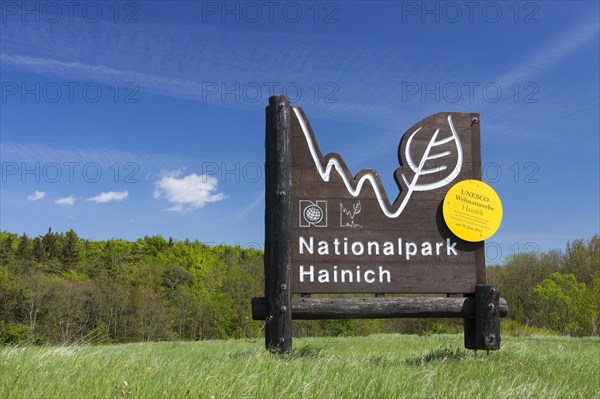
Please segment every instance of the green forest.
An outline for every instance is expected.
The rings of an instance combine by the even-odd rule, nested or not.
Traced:
[[[263,251],[235,246],[210,246],[197,241],[176,241],[159,236],[145,237],[133,242],[117,239],[98,241],[82,239],[72,230],[59,234],[50,229],[45,235],[32,237],[5,232],[0,233],[0,343],[116,343],[142,341],[253,338],[262,336],[263,322],[251,320],[250,301],[252,297],[263,296]],[[509,315],[502,324],[512,326],[512,332],[530,328],[546,333],[576,336],[598,335],[600,307],[600,236],[568,242],[565,249],[543,253],[524,253],[507,257],[505,264],[487,267],[488,282],[499,285],[501,296],[509,302]],[[366,335],[374,333],[426,333],[462,331],[461,320],[411,319],[384,320],[294,321],[294,336],[321,335]]]

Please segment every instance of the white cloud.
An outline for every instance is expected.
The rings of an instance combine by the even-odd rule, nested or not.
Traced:
[[[163,176],[160,180],[155,183],[154,198],[164,198],[174,205],[166,210],[178,212],[193,210],[204,207],[207,203],[221,201],[227,197],[222,193],[212,194],[217,188],[217,178],[206,175],[198,175],[194,173],[181,177],[181,171],[176,171]]]
[[[75,204],[75,197],[71,195],[71,196],[64,197],[56,199],[54,202],[55,204],[60,205],[64,205],[71,206]]]
[[[85,201],[92,201],[98,203],[103,203],[115,201],[122,201],[128,198],[128,191],[116,192],[113,191],[109,192],[104,192],[97,195],[89,198]]]
[[[42,199],[46,196],[46,192],[40,191],[35,191],[35,193],[27,196],[27,199],[30,201],[37,201]]]

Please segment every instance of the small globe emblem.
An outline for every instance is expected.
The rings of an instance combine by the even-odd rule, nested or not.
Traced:
[[[323,212],[322,212],[321,208],[315,205],[311,205],[307,207],[306,207],[304,211],[304,216],[307,221],[314,224],[318,223],[322,220],[323,216]]]

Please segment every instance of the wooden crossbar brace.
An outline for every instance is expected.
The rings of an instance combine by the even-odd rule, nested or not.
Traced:
[[[298,320],[327,319],[367,319],[390,318],[475,318],[476,301],[475,297],[467,297],[463,298],[455,297],[446,298],[438,297],[388,297],[384,298],[293,298],[291,311],[293,319]],[[267,302],[266,298],[252,298],[252,316],[254,320],[266,320],[268,316]],[[508,311],[508,305],[504,299],[499,300],[499,317],[505,317]]]

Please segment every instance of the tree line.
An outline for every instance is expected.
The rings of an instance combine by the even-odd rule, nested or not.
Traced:
[[[263,288],[261,277],[263,273],[262,251],[221,245],[212,247],[197,241],[176,242],[159,236],[142,238],[134,242],[117,239],[98,241],[80,239],[73,230],[60,235],[49,229],[45,235],[33,238],[4,232],[0,234],[0,328],[4,330],[5,340],[26,337],[31,340],[46,342],[67,342],[87,340],[98,342],[124,342],[150,340],[228,338],[258,335],[261,325],[250,320],[250,298],[260,293]]]
[[[567,243],[565,251],[554,251],[538,253],[523,253],[510,256],[503,266],[486,267],[488,283],[497,284],[500,288],[501,296],[505,298],[509,305],[509,318],[523,325],[539,327],[562,334],[576,336],[592,335],[598,337],[600,328],[600,236],[596,235],[589,240],[578,239]]]
[[[210,246],[197,241],[176,241],[159,236],[145,237],[133,242],[119,239],[100,241],[82,239],[72,230],[59,234],[50,229],[45,235],[32,237],[5,232],[0,233],[0,343],[131,342],[135,341],[220,339],[262,336],[263,322],[251,320],[250,298],[264,295],[263,251],[226,245]],[[600,237],[596,236],[589,241],[579,240],[567,243],[566,252],[526,253],[512,256],[501,266],[488,267],[488,281],[500,285],[501,294],[509,303],[509,317],[523,325],[539,327],[562,334],[579,335],[598,335],[600,307]],[[386,320],[294,321],[294,335],[364,335],[383,332],[419,333],[461,331],[459,320]]]

